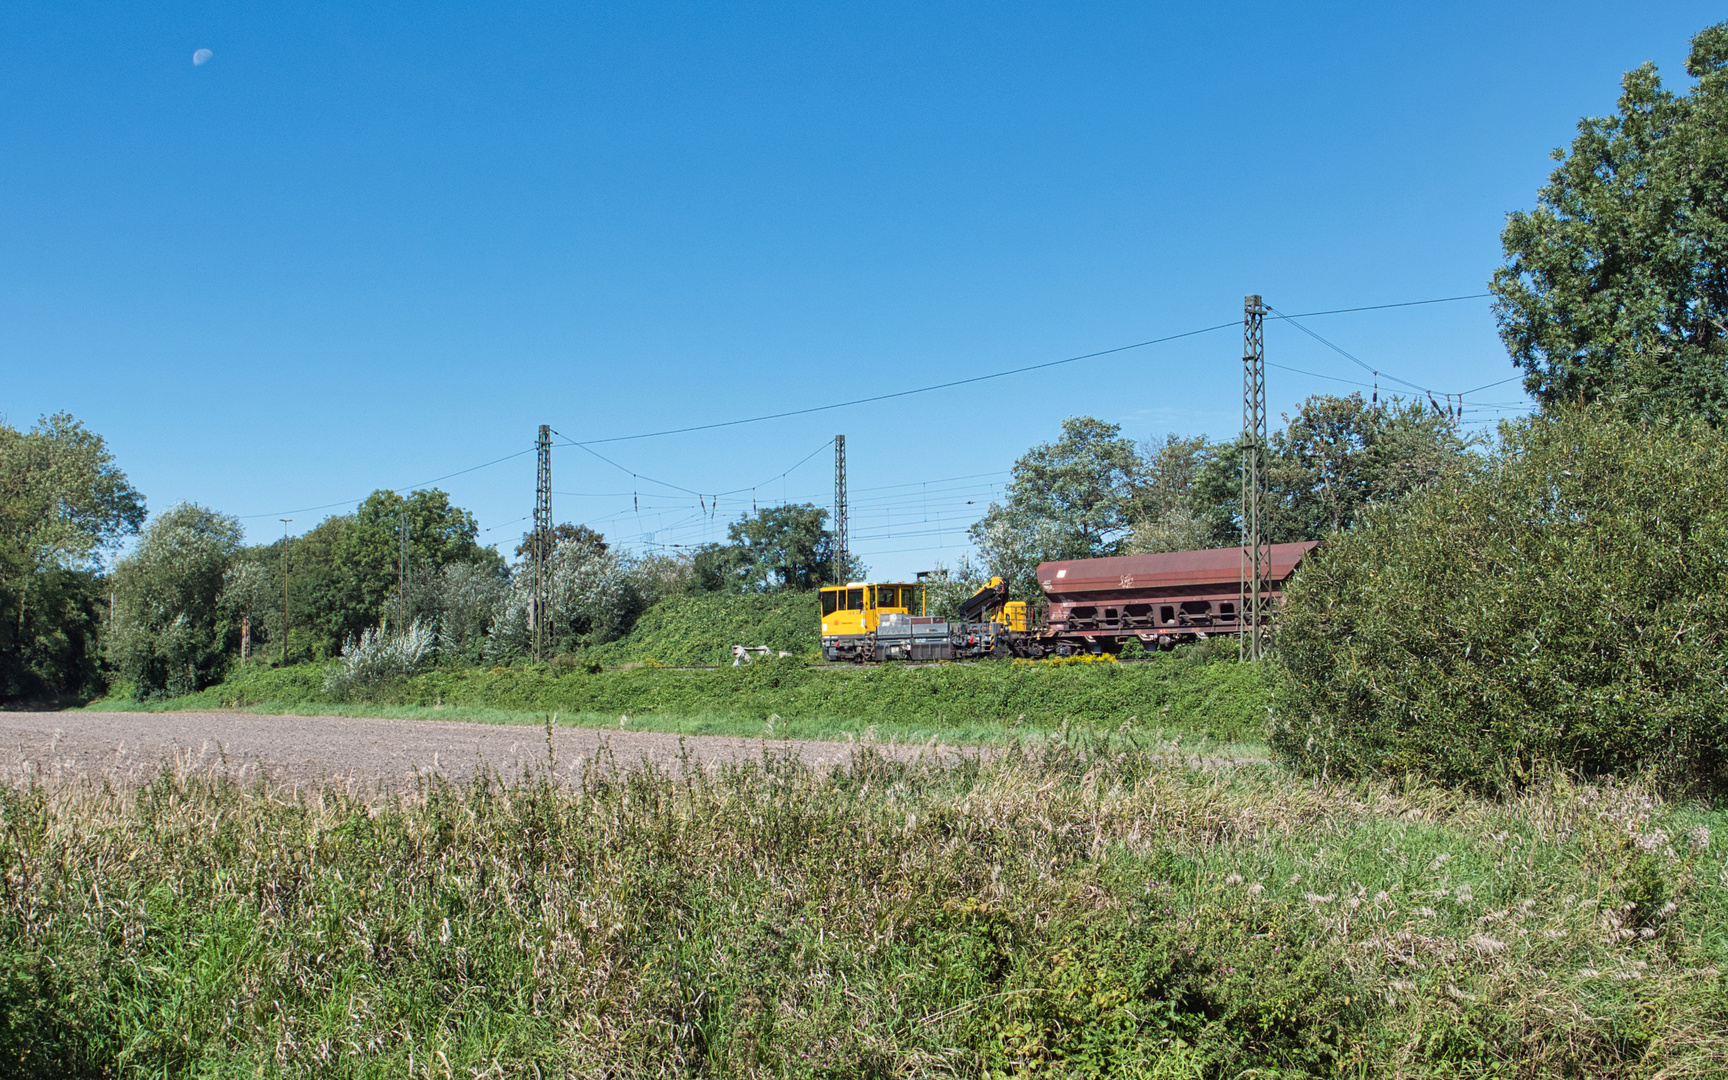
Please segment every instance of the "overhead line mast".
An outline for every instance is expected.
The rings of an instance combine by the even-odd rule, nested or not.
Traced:
[[[1241,486],[1242,556],[1238,617],[1240,621],[1239,658],[1258,661],[1267,652],[1265,599],[1263,595],[1271,556],[1264,543],[1265,452],[1267,433],[1264,342],[1264,321],[1267,310],[1260,295],[1245,296],[1244,321],[1244,372]]]
[[[551,588],[552,584],[551,563],[553,552],[552,532],[551,427],[543,424],[539,428],[537,443],[537,491],[531,552],[534,576],[531,609],[534,654],[537,659],[546,659],[552,647]]]
[[[835,584],[846,585],[849,559],[849,540],[845,446],[845,435],[835,435],[835,536],[836,540],[835,563]]]

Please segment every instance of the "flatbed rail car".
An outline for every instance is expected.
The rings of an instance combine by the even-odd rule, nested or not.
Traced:
[[[821,590],[823,656],[830,661],[942,660],[1116,653],[1132,638],[1153,649],[1242,630],[1239,608],[1243,548],[1229,548],[1042,563],[1037,578],[1048,600],[1048,615],[1042,626],[1031,626],[1028,604],[1009,599],[1006,583],[995,577],[961,605],[960,618],[953,620],[928,615],[922,585],[854,582]],[[1298,563],[1317,543],[1271,544],[1263,596],[1275,600]]]

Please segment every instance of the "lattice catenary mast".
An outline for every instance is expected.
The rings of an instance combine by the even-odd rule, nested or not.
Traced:
[[[847,579],[849,558],[849,538],[846,482],[845,436],[841,434],[834,437],[835,453],[835,562],[834,571],[836,584],[844,585]]]
[[[537,442],[537,489],[531,546],[534,590],[531,605],[534,656],[545,659],[552,645],[551,638],[551,561],[553,552],[551,489],[551,430],[549,425],[540,425]]]
[[[1264,318],[1266,309],[1259,294],[1245,297],[1244,324],[1244,379],[1241,484],[1242,550],[1241,567],[1239,657],[1258,661],[1267,651],[1267,602],[1263,594],[1271,556],[1264,543],[1265,451],[1267,436],[1264,342]]]

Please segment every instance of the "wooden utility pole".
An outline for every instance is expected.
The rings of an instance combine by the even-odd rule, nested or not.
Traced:
[[[399,559],[398,592],[399,603],[405,603],[409,579],[409,556],[410,528],[406,505],[399,516]]]
[[[279,519],[284,525],[284,533],[282,563],[283,582],[282,633],[282,666],[287,666],[288,648],[288,556],[289,539],[287,526],[294,519]]]

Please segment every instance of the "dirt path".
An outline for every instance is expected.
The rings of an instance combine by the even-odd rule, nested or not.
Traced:
[[[482,764],[508,777],[546,767],[548,755],[544,728],[454,721],[262,715],[230,712],[109,713],[99,712],[0,713],[0,782],[102,780],[133,782],[153,776],[165,761],[187,769],[220,771],[245,780],[262,774],[278,782],[309,783],[334,780],[367,788],[399,789],[414,784],[416,775],[439,774],[453,780],[467,778]],[[703,764],[758,759],[764,754],[795,755],[814,765],[828,768],[846,761],[856,746],[842,742],[787,741],[559,727],[554,732],[556,771],[562,778],[576,775],[599,755],[609,753],[619,765],[644,760],[675,767],[682,753]],[[898,757],[913,758],[926,750],[915,747],[881,747]],[[943,756],[954,757],[958,752],[944,747]]]

